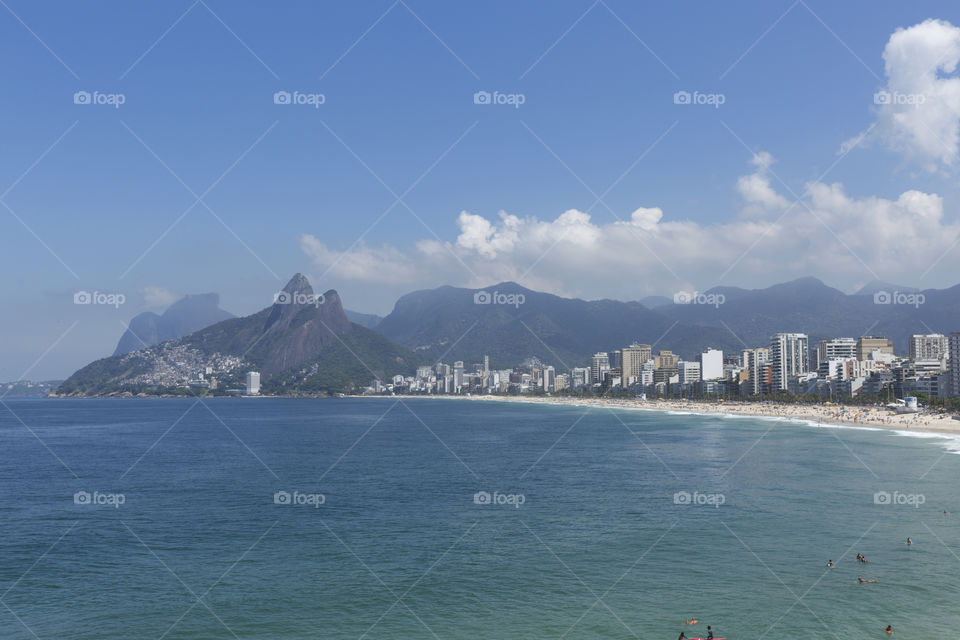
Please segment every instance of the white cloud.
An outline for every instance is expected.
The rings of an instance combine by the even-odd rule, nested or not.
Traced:
[[[861,138],[876,139],[929,171],[956,165],[960,151],[960,78],[955,75],[960,58],[960,29],[946,21],[930,19],[911,27],[898,29],[891,35],[883,53],[887,83],[875,96],[877,119],[874,129],[844,144],[842,151],[846,151]]]
[[[165,288],[157,286],[147,286],[142,289],[142,294],[144,298],[144,303],[147,308],[153,310],[164,310],[178,300],[179,298],[175,293]]]
[[[742,215],[722,224],[702,225],[693,221],[671,220],[659,207],[638,207],[625,222],[597,223],[589,214],[571,208],[550,221],[500,212],[496,219],[461,211],[456,221],[461,231],[453,243],[424,238],[407,252],[391,246],[374,249],[361,244],[346,252],[334,251],[309,234],[302,237],[301,248],[334,278],[355,282],[391,283],[407,289],[448,284],[481,287],[512,279],[532,288],[567,295],[605,296],[633,300],[647,294],[706,288],[720,284],[719,277],[733,267],[721,284],[764,285],[805,275],[817,275],[830,284],[844,285],[838,279],[849,278],[849,286],[878,277],[904,284],[925,284],[912,282],[960,238],[960,225],[945,222],[943,202],[939,195],[910,190],[893,199],[850,196],[840,184],[809,183],[803,203],[795,205],[771,186],[766,172],[774,159],[763,152],[752,159],[753,172],[740,178],[735,186],[743,201]],[[947,257],[956,265],[960,248]]]

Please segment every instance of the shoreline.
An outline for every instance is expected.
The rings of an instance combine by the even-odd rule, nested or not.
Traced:
[[[936,415],[923,413],[913,414],[896,414],[883,407],[810,406],[783,404],[765,404],[758,402],[708,402],[673,399],[662,399],[647,401],[636,399],[576,398],[560,396],[536,397],[481,395],[464,396],[452,395],[412,395],[346,396],[352,398],[383,398],[488,401],[566,406],[579,406],[727,417],[741,417],[793,422],[819,427],[854,428],[866,430],[880,430],[920,436],[927,433],[930,437],[960,436],[960,420],[954,420],[950,414]]]

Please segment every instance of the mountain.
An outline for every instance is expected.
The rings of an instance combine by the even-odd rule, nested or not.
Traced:
[[[713,346],[730,350],[741,346],[727,329],[694,328],[678,325],[663,315],[639,303],[608,300],[586,301],[533,291],[512,282],[504,282],[483,290],[448,287],[413,292],[400,298],[391,313],[377,326],[377,330],[389,339],[426,355],[432,360],[478,362],[487,354],[497,367],[510,367],[531,356],[560,368],[586,365],[592,353],[616,349],[637,342],[655,345],[655,349],[670,349],[691,358],[700,347]]]
[[[878,280],[873,280],[862,287],[852,295],[863,296],[873,296],[877,293],[884,292],[897,292],[897,291],[910,293],[919,291],[919,289],[912,287],[905,287]]]
[[[949,289],[920,291],[879,282],[872,283],[854,294],[848,295],[814,278],[807,277],[761,289],[717,288],[704,293],[724,296],[722,303],[714,305],[698,304],[674,305],[658,308],[658,312],[684,325],[707,328],[729,327],[743,343],[753,347],[768,344],[771,334],[783,331],[808,333],[812,345],[818,340],[832,337],[872,335],[890,337],[898,353],[907,353],[910,334],[943,333],[960,330],[960,285]]]
[[[354,323],[365,327],[369,329],[375,329],[379,322],[383,319],[382,316],[357,312],[345,309],[345,313],[350,321]]]
[[[246,371],[260,371],[263,393],[326,393],[355,390],[370,383],[374,377],[385,379],[397,374],[409,375],[423,360],[419,355],[392,343],[382,336],[349,320],[344,312],[338,292],[331,290],[316,296],[307,278],[297,273],[284,288],[273,305],[249,316],[228,319],[182,337],[140,350],[96,361],[77,371],[58,388],[60,395],[96,395],[125,393],[181,393],[187,380],[199,389],[211,377],[217,378],[219,390],[242,385]],[[202,380],[198,376],[209,367],[213,371]]]
[[[167,340],[178,338],[223,320],[235,317],[231,314],[219,308],[219,296],[215,292],[206,294],[188,295],[173,304],[160,315],[152,312],[145,312],[136,316],[129,322],[128,327],[119,340],[113,355],[119,355],[154,345]]]
[[[463,360],[469,365],[489,354],[497,366],[510,366],[532,356],[559,367],[584,366],[594,352],[612,350],[637,342],[655,345],[653,350],[670,349],[688,359],[710,346],[729,352],[768,344],[776,332],[801,332],[809,334],[811,346],[821,339],[843,336],[879,335],[891,338],[899,354],[907,352],[910,334],[960,331],[960,287],[911,293],[909,289],[881,283],[850,296],[810,276],[760,289],[718,287],[702,292],[678,293],[679,304],[663,297],[645,298],[646,304],[608,300],[584,301],[535,292],[508,281],[482,290],[447,287],[413,292],[398,299],[393,311],[377,325],[377,330],[392,340],[435,359]]]

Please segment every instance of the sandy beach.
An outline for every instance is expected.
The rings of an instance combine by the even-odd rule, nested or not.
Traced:
[[[901,431],[926,432],[960,435],[960,420],[953,419],[951,414],[936,414],[924,412],[911,414],[898,414],[884,407],[865,406],[815,405],[798,405],[736,401],[710,402],[681,399],[658,399],[654,400],[599,398],[581,398],[558,396],[452,395],[383,396],[385,397],[426,398],[439,399],[533,403],[676,412],[771,418],[800,421],[825,425],[854,426]]]

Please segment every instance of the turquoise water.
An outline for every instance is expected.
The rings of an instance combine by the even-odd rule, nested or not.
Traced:
[[[307,400],[215,399],[199,404],[192,400],[5,400],[14,414],[0,408],[0,638],[671,638],[703,635],[707,623],[723,638],[885,638],[884,627],[891,623],[899,639],[951,634],[959,627],[960,549],[957,443],[953,439],[904,437],[890,432],[823,428],[753,419],[485,402],[372,399]],[[277,491],[295,492],[303,504],[274,504]],[[479,491],[495,493],[505,504],[475,504]],[[85,491],[105,504],[74,504],[77,491]],[[876,492],[888,492],[896,504],[876,504]],[[680,623],[693,615],[702,621],[693,628]],[[857,584],[857,576],[879,579],[877,584]],[[854,561],[858,551],[871,560],[867,566]]]

